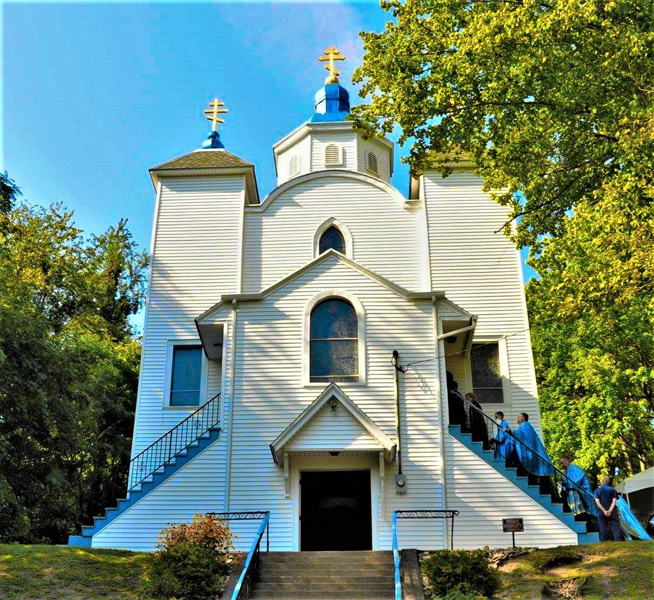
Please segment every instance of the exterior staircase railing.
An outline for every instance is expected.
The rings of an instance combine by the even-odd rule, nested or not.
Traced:
[[[220,394],[217,394],[178,424],[133,458],[130,462],[130,476],[128,484],[128,492],[132,491],[145,480],[167,465],[171,463],[172,459],[203,435],[219,423]]]
[[[505,433],[511,438],[514,445],[518,445],[526,451],[532,454],[549,467],[548,470],[552,471],[553,475],[542,475],[538,476],[527,472],[530,479],[537,477],[542,493],[549,494],[554,502],[559,502],[569,509],[568,503],[563,501],[563,494],[568,494],[573,491],[579,494],[584,506],[586,518],[593,516],[593,512],[588,508],[594,506],[594,496],[579,485],[554,465],[548,459],[516,437],[509,431]],[[467,419],[465,430],[462,426],[462,432],[472,434],[472,442],[477,441],[485,444],[499,433],[499,425],[496,420],[492,418],[466,399],[462,399],[466,409]],[[483,420],[488,440],[483,439],[483,428],[475,427],[473,415]],[[517,465],[520,472],[522,465]]]
[[[250,591],[259,571],[260,555],[260,550],[263,536],[265,532],[267,536],[266,550],[269,551],[269,528],[270,514],[267,510],[259,513],[250,513],[259,516],[251,518],[263,518],[246,559],[245,564],[241,572],[231,596],[230,600],[245,600],[250,597]]]
[[[397,510],[392,513],[392,548],[394,564],[395,600],[403,600],[400,557],[398,539],[398,530],[397,523],[398,519],[433,519],[435,518],[451,520],[451,530],[450,537],[451,549],[454,549],[454,520],[460,511],[453,509],[436,509],[434,510],[421,510],[403,511]]]

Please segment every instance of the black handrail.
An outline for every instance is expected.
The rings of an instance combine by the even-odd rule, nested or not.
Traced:
[[[205,433],[218,424],[219,420],[219,393],[212,398],[159,438],[130,461],[130,479],[128,485],[128,492],[133,490],[146,479],[152,475],[158,470],[168,464],[181,452]]]
[[[516,437],[511,431],[503,431],[510,436],[515,444],[519,444],[532,453],[554,470],[555,474],[547,477],[553,477],[555,485],[550,487],[550,493],[553,499],[560,500],[556,493],[560,483],[561,488],[569,491],[573,490],[580,494],[585,499],[584,504],[587,514],[593,514],[588,508],[594,506],[594,499],[593,495],[583,488],[554,465],[546,458]],[[499,424],[492,418],[465,398],[462,399],[469,410],[466,411],[468,421],[471,421],[470,414],[470,410],[474,410],[482,416],[486,423],[499,430]],[[474,439],[474,432],[473,435],[473,441],[484,441]],[[561,482],[556,481],[557,477],[561,479]],[[472,430],[471,422],[468,430]]]

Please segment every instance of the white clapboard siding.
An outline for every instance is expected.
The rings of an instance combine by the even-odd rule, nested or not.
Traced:
[[[368,153],[373,152],[377,159],[378,172],[377,176],[386,182],[390,182],[390,149],[381,143],[376,143],[371,140],[365,140],[360,136],[358,140],[357,151],[358,149],[358,170],[364,173],[371,173],[368,170]]]
[[[355,450],[383,450],[379,442],[368,433],[349,411],[343,408],[340,404],[336,406],[336,410],[332,411],[328,403],[318,413],[314,418],[293,437],[286,447],[288,451],[301,451],[338,449]]]
[[[178,423],[195,409],[164,408],[164,394],[168,340],[200,340],[193,319],[217,302],[222,293],[236,292],[240,241],[240,224],[243,202],[244,178],[240,175],[239,176],[163,178],[155,223],[153,253],[144,332],[144,340],[132,453],[133,457]],[[209,361],[207,399],[220,392],[222,371],[220,363]]]
[[[302,174],[310,172],[311,168],[311,139],[307,136],[282,153],[277,157],[277,176],[278,185],[281,185],[287,181]],[[292,175],[290,170],[291,161],[294,157],[297,162],[299,170]]]
[[[424,174],[424,191],[427,214],[432,288],[446,291],[447,298],[478,317],[475,339],[507,336],[506,343],[509,364],[510,394],[509,402],[502,408],[510,421],[514,423],[518,412],[528,412],[535,428],[540,429],[535,377],[528,331],[523,331],[529,327],[524,296],[520,258],[514,244],[501,232],[496,232],[508,220],[508,208],[501,206],[482,190],[483,180],[471,173],[458,170],[446,178],[435,172]],[[454,359],[452,369],[460,367]]]
[[[196,513],[219,512],[224,510],[225,478],[225,441],[221,438],[196,458],[120,516],[93,537],[92,546],[99,548],[124,548],[135,551],[148,551],[156,549],[157,540],[162,530],[171,524],[188,523]]]
[[[485,546],[496,547],[506,547],[511,545],[511,534],[502,533],[502,518],[523,518],[525,532],[516,534],[516,545],[524,546],[552,547],[562,545],[577,545],[577,534],[565,525],[450,435],[445,434],[445,460],[448,465],[446,479],[447,506],[460,512],[455,521],[454,545],[458,548],[473,549]]]
[[[243,291],[256,292],[277,282],[314,258],[314,236],[319,227],[329,218],[336,218],[350,230],[353,242],[353,260],[409,290],[418,291],[424,289],[422,280],[424,256],[417,241],[423,228],[420,212],[407,210],[398,198],[370,183],[354,179],[333,176],[301,182],[282,193],[262,212],[246,212],[244,247]]]
[[[345,393],[388,435],[394,438],[394,376],[390,360],[394,349],[398,350],[402,360],[419,360],[433,355],[433,314],[430,302],[410,303],[361,273],[332,257],[309,270],[260,302],[244,303],[239,306],[234,424],[229,510],[272,510],[271,543],[275,550],[293,549],[293,501],[284,497],[284,475],[272,460],[269,445],[321,392],[327,384],[302,386],[302,363],[303,311],[310,299],[326,289],[346,289],[362,302],[366,313],[366,343],[367,385],[340,383]],[[397,466],[388,467],[386,478],[387,507],[379,522],[380,546],[390,548],[390,514],[393,509],[421,506],[438,506],[442,501],[442,482],[440,478],[438,388],[435,365],[427,363],[424,369],[409,370],[402,385],[404,414],[403,423],[406,444],[405,469],[411,490],[408,496],[395,496],[392,480]],[[407,522],[402,534],[406,542],[414,547],[434,547],[442,544],[424,524]]]
[[[353,132],[346,132],[338,133],[334,132],[324,133],[314,133],[309,136],[311,140],[311,171],[317,171],[325,169],[325,153],[326,147],[330,144],[336,144],[342,149],[343,165],[338,168],[353,170],[357,170],[357,135]]]

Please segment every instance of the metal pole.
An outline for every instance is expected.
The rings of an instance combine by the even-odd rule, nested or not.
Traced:
[[[400,394],[399,377],[400,367],[398,367],[398,362],[399,354],[397,350],[393,350],[392,364],[395,372],[395,408],[396,430],[397,447],[398,467],[398,473],[402,475],[402,446],[401,427],[400,404]]]
[[[512,544],[514,549],[516,548],[515,541],[515,532],[512,532]]]

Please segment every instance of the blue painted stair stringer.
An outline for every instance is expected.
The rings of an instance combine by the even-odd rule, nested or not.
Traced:
[[[68,545],[82,547],[91,545],[92,537],[118,517],[132,507],[211,446],[219,439],[221,430],[218,426],[209,430],[184,449],[174,456],[172,460],[128,494],[128,498],[120,499],[116,507],[107,509],[105,515],[94,517],[94,524],[90,526],[84,526],[80,535],[69,536]]]
[[[540,505],[576,533],[579,545],[599,542],[599,535],[595,533],[588,533],[586,523],[575,521],[573,514],[564,512],[562,504],[553,502],[549,494],[541,494],[538,485],[529,485],[527,476],[518,476],[516,467],[506,467],[504,459],[495,459],[493,450],[484,450],[482,442],[473,442],[471,434],[461,432],[460,425],[449,425],[448,430],[451,435],[499,473]]]

